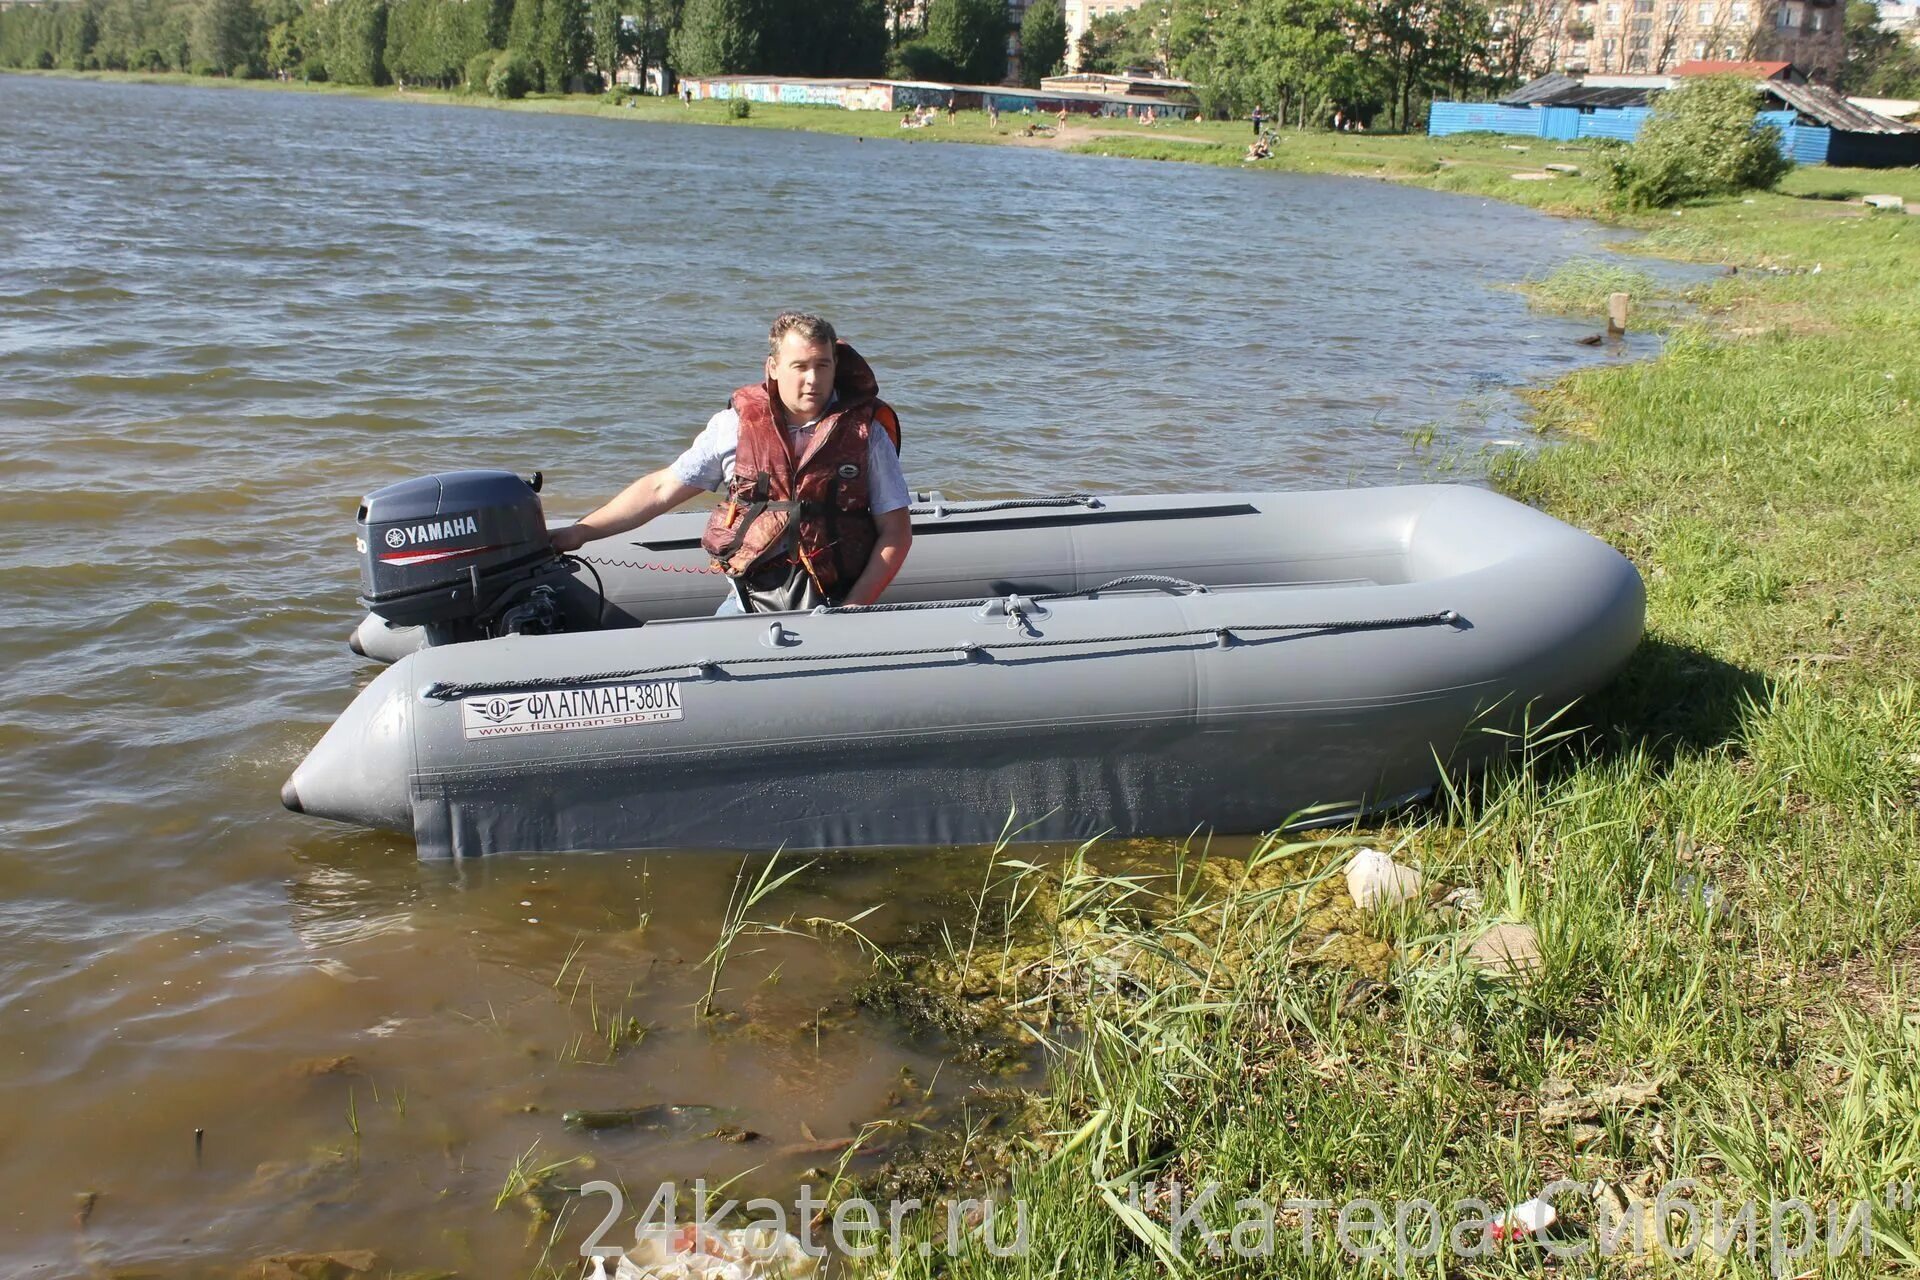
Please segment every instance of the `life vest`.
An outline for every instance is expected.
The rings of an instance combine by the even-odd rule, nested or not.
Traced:
[[[726,501],[714,509],[701,543],[717,567],[732,577],[742,577],[768,566],[784,547],[788,562],[803,567],[824,596],[836,600],[855,583],[869,560],[878,535],[871,511],[868,470],[870,433],[877,424],[899,448],[900,432],[897,414],[879,397],[872,369],[847,343],[836,343],[835,408],[818,423],[804,457],[795,458],[775,412],[776,394],[770,382],[742,387],[733,393],[731,404],[739,419],[738,442]]]

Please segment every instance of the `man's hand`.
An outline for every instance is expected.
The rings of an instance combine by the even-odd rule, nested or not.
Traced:
[[[555,550],[562,553],[572,553],[596,536],[577,524],[565,528],[551,531],[550,542]]]

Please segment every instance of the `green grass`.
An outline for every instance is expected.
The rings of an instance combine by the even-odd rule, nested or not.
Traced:
[[[1638,563],[1649,584],[1649,639],[1617,682],[1562,723],[1566,740],[1479,781],[1412,826],[1369,834],[1442,884],[1477,887],[1486,905],[1469,918],[1418,907],[1348,926],[1366,945],[1337,952],[1302,945],[1311,852],[1226,876],[1200,897],[1154,882],[1155,903],[1053,935],[1059,958],[1035,971],[1082,993],[1055,1069],[1046,1139],[1014,1171],[1008,1192],[1031,1200],[1036,1251],[1023,1262],[970,1253],[942,1274],[1161,1274],[1173,1266],[1218,1275],[1346,1275],[1357,1267],[1333,1251],[1302,1257],[1293,1226],[1275,1264],[1212,1257],[1192,1240],[1171,1259],[1165,1205],[1134,1215],[1099,1191],[1127,1176],[1223,1185],[1224,1223],[1236,1196],[1520,1201],[1563,1176],[1630,1205],[1672,1178],[1697,1178],[1700,1200],[1761,1201],[1759,1257],[1677,1264],[1679,1274],[1766,1274],[1766,1200],[1793,1195],[1821,1207],[1873,1201],[1874,1257],[1782,1259],[1783,1274],[1885,1275],[1913,1270],[1920,1229],[1907,1202],[1884,1205],[1883,1189],[1920,1179],[1920,690],[1920,222],[1782,193],[1720,201],[1644,219],[1647,251],[1746,267],[1697,292],[1701,311],[1654,361],[1575,374],[1536,395],[1539,428],[1556,446],[1503,458],[1495,478],[1506,489],[1610,540]],[[1459,962],[1463,944],[1496,918],[1533,926],[1545,964],[1532,980],[1491,977]],[[1435,177],[1434,185],[1535,198],[1548,183],[1499,187],[1502,158],[1481,145]],[[1788,189],[1812,196],[1911,188],[1915,174],[1797,173]],[[1542,1257],[1523,1244],[1447,1270],[1488,1276],[1539,1272]],[[1577,267],[1543,292],[1582,306],[1614,280]],[[1585,1190],[1557,1202],[1581,1242],[1602,1210]],[[1440,1275],[1435,1263],[1389,1256],[1370,1269]],[[1661,1270],[1617,1257],[1600,1274]],[[910,1257],[898,1275],[934,1273]]]
[[[1604,315],[1609,295],[1618,292],[1627,293],[1634,302],[1663,298],[1666,293],[1648,273],[1620,263],[1590,258],[1578,258],[1562,264],[1545,275],[1522,282],[1520,287],[1535,308],[1559,314],[1574,315]]]
[[[1574,373],[1535,395],[1544,448],[1499,459],[1497,484],[1620,547],[1648,581],[1648,639],[1618,681],[1557,725],[1558,746],[1529,752],[1402,827],[1367,834],[1440,885],[1478,889],[1477,911],[1340,909],[1337,846],[1270,847],[1248,863],[1161,857],[1095,845],[1045,881],[1021,863],[993,868],[930,962],[939,992],[965,989],[994,1017],[1042,1035],[1056,1050],[1042,1114],[1022,1138],[1000,1138],[1011,1163],[997,1193],[1027,1199],[1033,1248],[1022,1258],[903,1256],[895,1276],[1389,1274],[1766,1274],[1764,1211],[1760,1257],[1655,1266],[1626,1258],[1560,1267],[1521,1243],[1468,1262],[1300,1254],[1297,1222],[1284,1224],[1273,1261],[1214,1258],[1191,1236],[1174,1256],[1165,1202],[1127,1203],[1128,1179],[1224,1184],[1224,1226],[1236,1197],[1519,1202],[1562,1176],[1631,1205],[1671,1178],[1696,1178],[1701,1198],[1873,1203],[1874,1257],[1781,1259],[1781,1274],[1911,1275],[1920,1228],[1908,1203],[1882,1204],[1883,1188],[1920,1179],[1920,220],[1840,202],[1882,190],[1920,202],[1920,173],[1808,169],[1771,192],[1630,219],[1639,251],[1736,268],[1690,294],[1696,309],[1655,360]],[[1583,155],[1575,145],[1287,134],[1269,168],[1370,175],[1577,214],[1605,213],[1584,176],[1520,183],[1511,174]],[[1246,126],[1176,122],[1151,135],[1084,139],[1083,151],[1240,165]],[[1540,938],[1544,966],[1533,978],[1496,978],[1461,961],[1462,946],[1494,920],[1528,923]],[[745,125],[899,137],[889,117],[758,105]],[[519,107],[727,124],[718,105],[616,107],[536,99]],[[1539,283],[1543,301],[1583,308],[1616,281],[1581,268]],[[1557,1202],[1578,1243],[1602,1209],[1585,1191]],[[993,142],[982,118],[914,136]],[[988,979],[968,986],[941,964],[989,964]]]

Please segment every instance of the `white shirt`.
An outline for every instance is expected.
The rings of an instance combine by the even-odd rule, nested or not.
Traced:
[[[715,492],[733,478],[740,426],[738,413],[731,406],[713,415],[691,445],[669,468],[682,483]],[[870,512],[876,517],[909,506],[910,496],[896,450],[887,432],[876,423],[868,437],[868,484]],[[787,428],[789,444],[797,460],[811,444],[819,419],[799,426]]]

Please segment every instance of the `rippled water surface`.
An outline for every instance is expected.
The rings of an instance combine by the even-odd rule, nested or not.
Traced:
[[[654,126],[288,94],[0,79],[0,456],[8,486],[0,571],[0,1273],[200,1275],[285,1249],[376,1248],[393,1266],[445,1266],[475,1277],[524,1275],[540,1251],[518,1206],[492,1207],[515,1157],[593,1156],[600,1174],[638,1184],[757,1168],[744,1186],[778,1190],[799,1175],[808,1136],[839,1137],[898,1102],[903,1067],[951,1106],[980,1079],[870,1013],[809,1027],[869,965],[851,946],[764,938],[728,972],[730,1020],[703,1028],[691,1013],[739,859],[697,854],[418,864],[405,841],[328,827],[280,811],[278,784],[367,673],[343,643],[355,615],[351,519],[360,492],[405,475],[481,463],[549,472],[549,511],[571,514],[672,455],[754,369],[767,319],[789,304],[826,311],[873,362],[904,419],[910,480],[954,494],[1281,487],[1388,482],[1417,464],[1416,427],[1468,448],[1514,431],[1510,387],[1599,356],[1570,342],[1587,327],[1530,315],[1504,284],[1600,247],[1598,229],[1468,199],[1367,182],[732,129]],[[832,859],[789,886],[780,911],[844,916],[882,903],[865,925],[882,941],[954,907],[947,888],[979,875],[978,853]],[[653,1102],[713,1104],[765,1138],[743,1147],[685,1134],[574,1135],[559,1125],[563,1109]],[[601,1043],[615,1013],[649,1029],[637,1045]]]

